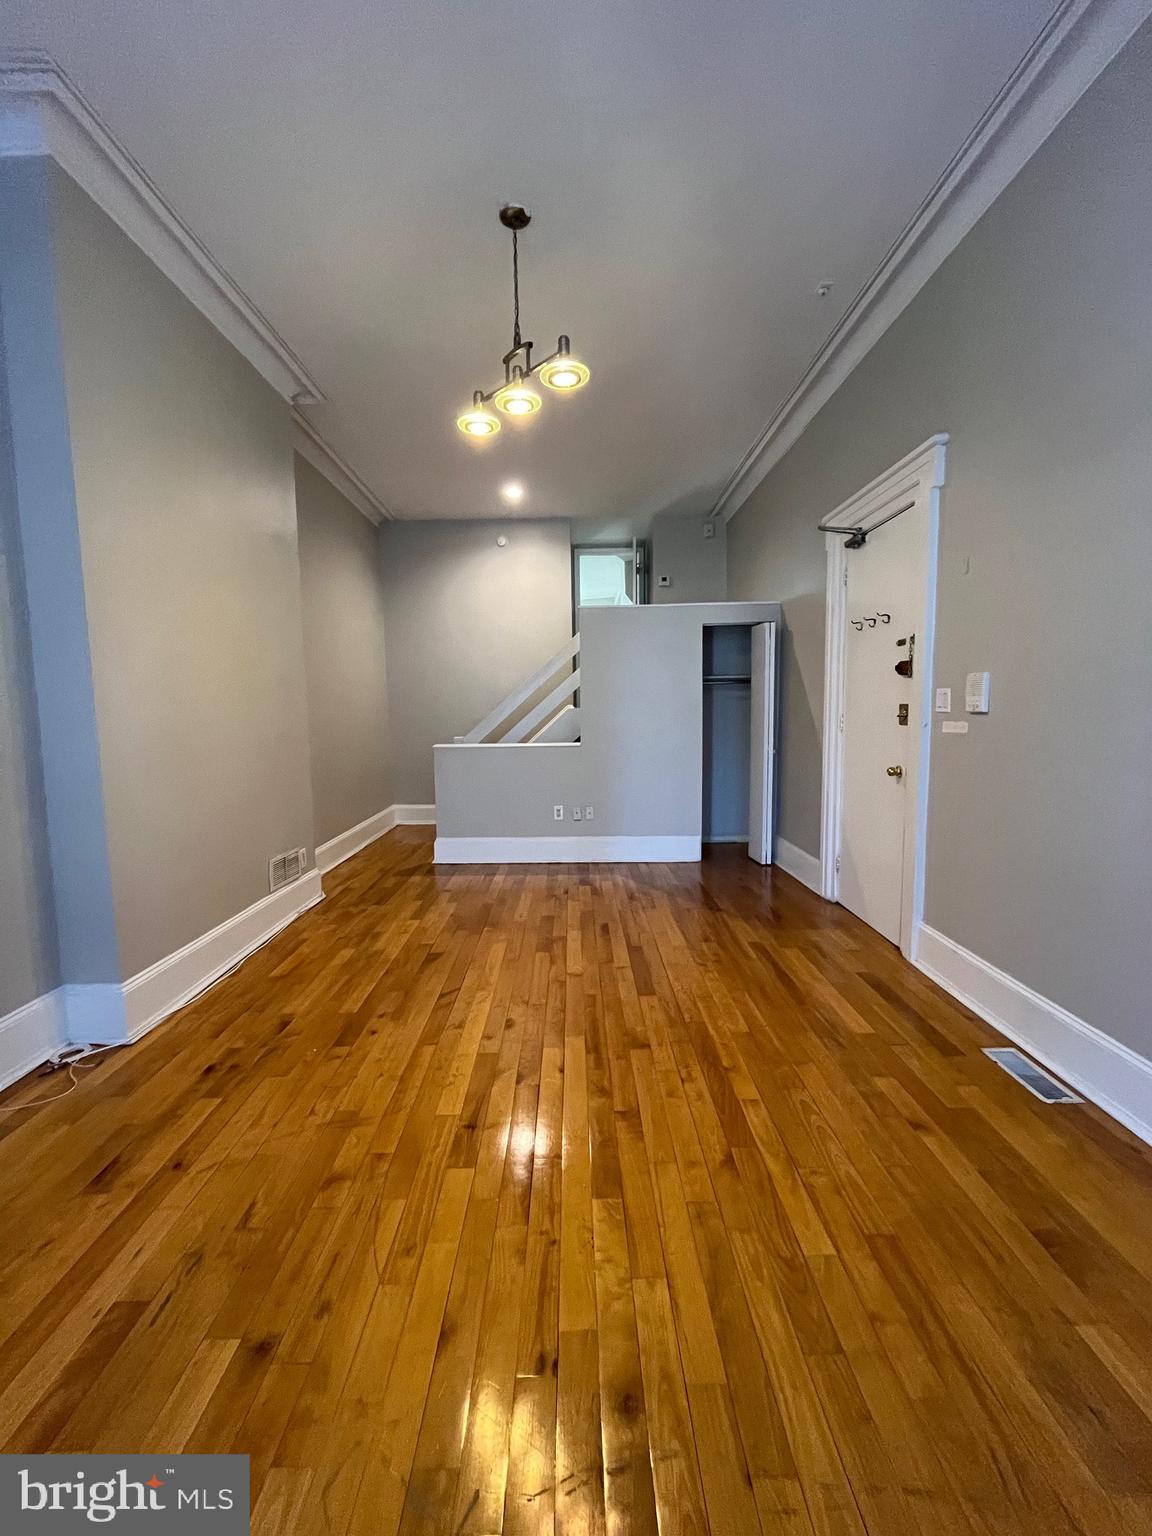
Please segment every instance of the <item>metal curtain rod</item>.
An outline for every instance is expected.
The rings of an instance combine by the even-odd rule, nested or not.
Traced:
[[[900,506],[874,524],[866,528],[860,526],[852,527],[835,526],[825,523],[818,524],[818,531],[826,533],[848,535],[845,548],[856,549],[863,547],[868,536],[898,516],[917,505],[915,497],[908,502]]]

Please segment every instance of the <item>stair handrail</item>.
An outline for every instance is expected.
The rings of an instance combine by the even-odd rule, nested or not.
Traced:
[[[570,661],[579,653],[580,636],[578,631],[558,652],[503,700],[470,731],[458,739],[462,743],[481,743],[505,724],[528,699],[549,681],[562,665]],[[560,702],[579,686],[579,669],[577,668],[524,719],[537,717],[533,723],[538,725],[545,716],[538,712],[554,698]],[[509,738],[518,741],[523,737],[515,736]],[[557,706],[553,704],[548,713],[553,712]]]

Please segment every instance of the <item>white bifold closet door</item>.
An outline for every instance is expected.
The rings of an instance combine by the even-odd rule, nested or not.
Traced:
[[[771,864],[773,860],[773,838],[776,742],[775,738],[776,636],[773,622],[751,626],[750,776],[749,781],[749,857],[762,864]]]

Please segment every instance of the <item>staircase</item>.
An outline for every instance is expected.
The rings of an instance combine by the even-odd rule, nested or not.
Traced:
[[[703,743],[705,630],[719,626],[777,625],[780,606],[765,601],[676,605],[591,606],[581,610],[578,633],[465,735],[434,746],[437,864],[680,862],[700,859],[705,776]],[[765,721],[774,718],[771,702],[765,700]]]
[[[455,739],[462,744],[514,744],[535,745],[579,742],[580,738],[580,709],[573,701],[580,684],[579,652],[580,637],[578,632],[554,655],[466,734]],[[525,707],[546,687],[548,692],[525,712]]]

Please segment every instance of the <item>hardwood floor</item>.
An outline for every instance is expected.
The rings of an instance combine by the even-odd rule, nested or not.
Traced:
[[[1042,1107],[978,1053],[994,1036],[849,915],[731,851],[696,865],[434,871],[426,832],[398,831],[324,878],[329,898],[204,997],[137,1045],[85,1070],[67,1098],[0,1119],[0,1439],[5,1450],[238,1450],[251,1454],[256,1532],[304,1536],[641,1532],[835,1536],[1152,1533],[1152,1160],[1133,1138],[1089,1106]],[[66,1086],[36,1078],[3,1096],[7,1107]]]

